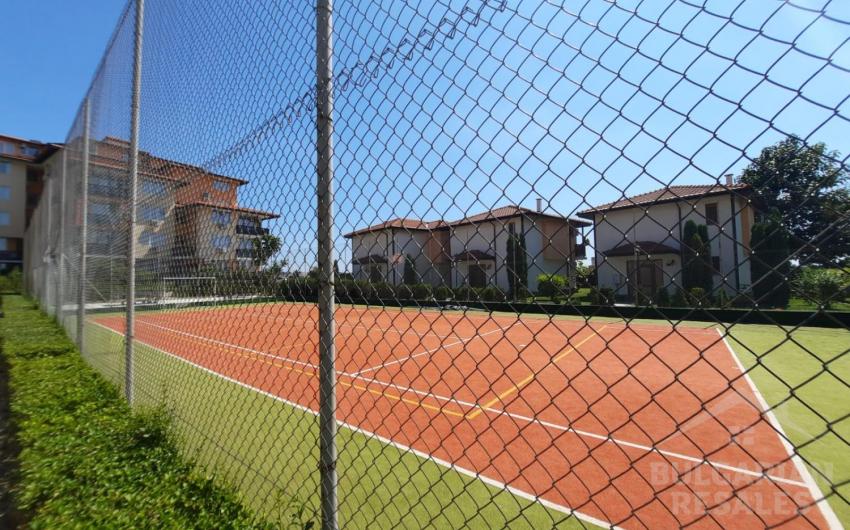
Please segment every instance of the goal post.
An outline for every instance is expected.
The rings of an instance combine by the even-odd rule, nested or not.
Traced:
[[[217,280],[216,276],[175,276],[161,278],[160,287],[160,299],[163,301],[169,300],[186,299],[198,300],[207,299],[216,299],[218,295]]]

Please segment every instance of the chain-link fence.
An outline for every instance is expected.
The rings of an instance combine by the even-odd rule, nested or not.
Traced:
[[[45,161],[45,187],[26,236],[26,287],[75,337],[86,360],[122,388],[136,406],[163,406],[171,413],[185,454],[238,491],[259,517],[282,526],[321,523],[324,528],[405,527],[840,528],[850,520],[850,217],[847,162],[850,71],[850,7],[845,1],[638,1],[355,0],[348,2],[134,0],[125,9],[62,149]]]

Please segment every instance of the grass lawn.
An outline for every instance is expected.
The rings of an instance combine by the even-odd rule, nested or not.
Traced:
[[[850,499],[850,449],[847,442],[850,438],[850,341],[850,331],[842,329],[803,328],[792,331],[773,326],[749,325],[738,325],[730,330],[731,344],[767,402],[772,406],[787,435],[809,467],[813,476],[844,526],[850,525],[850,504],[845,499]],[[840,484],[834,491],[831,485]]]
[[[230,382],[144,345],[136,347],[137,404],[165,406],[171,413],[184,449],[191,458],[239,489],[246,504],[270,519],[285,523],[293,515],[285,499],[295,498],[318,511],[318,417],[265,395]],[[346,428],[339,430],[340,524],[346,528],[494,527],[513,526],[540,528],[589,528],[590,524],[488,485],[482,481]],[[87,361],[120,386],[123,378],[123,338],[94,324],[86,328]]]

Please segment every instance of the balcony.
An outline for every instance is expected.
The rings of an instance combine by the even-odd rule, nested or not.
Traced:
[[[269,233],[269,229],[258,226],[240,225],[236,225],[236,233],[242,235],[250,235],[257,236],[266,235]]]
[[[236,258],[251,259],[255,258],[255,253],[253,249],[248,249],[236,248]]]

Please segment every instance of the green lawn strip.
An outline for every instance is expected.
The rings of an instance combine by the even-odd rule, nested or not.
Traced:
[[[172,417],[183,449],[198,462],[237,486],[249,506],[273,521],[287,515],[287,498],[305,502],[308,513],[319,509],[317,417],[257,391],[239,385],[142,344],[137,344],[135,358],[137,403],[166,407]],[[340,523],[344,528],[353,528],[488,527],[502,526],[588,528],[590,524],[492,486],[442,465],[342,426],[339,432]],[[109,373],[116,373],[122,363],[122,338],[100,326],[88,325],[85,340],[96,346],[86,359]]]
[[[0,335],[3,341],[2,354],[10,364],[11,408],[18,427],[20,479],[14,490],[20,507],[32,515],[30,528],[264,528],[270,526],[241,505],[234,494],[229,492],[214,479],[201,474],[180,457],[168,426],[169,420],[162,411],[141,410],[134,415],[114,387],[86,366],[60,328],[28,301],[18,296],[4,296],[5,318],[0,319]]]
[[[801,455],[808,463],[813,476],[843,525],[850,525],[850,503],[843,499],[850,499],[850,455],[846,440],[850,439],[850,403],[848,387],[850,380],[850,331],[836,329],[802,328],[793,331],[775,326],[737,325],[730,330],[732,346],[767,402],[771,405],[784,430]]]

